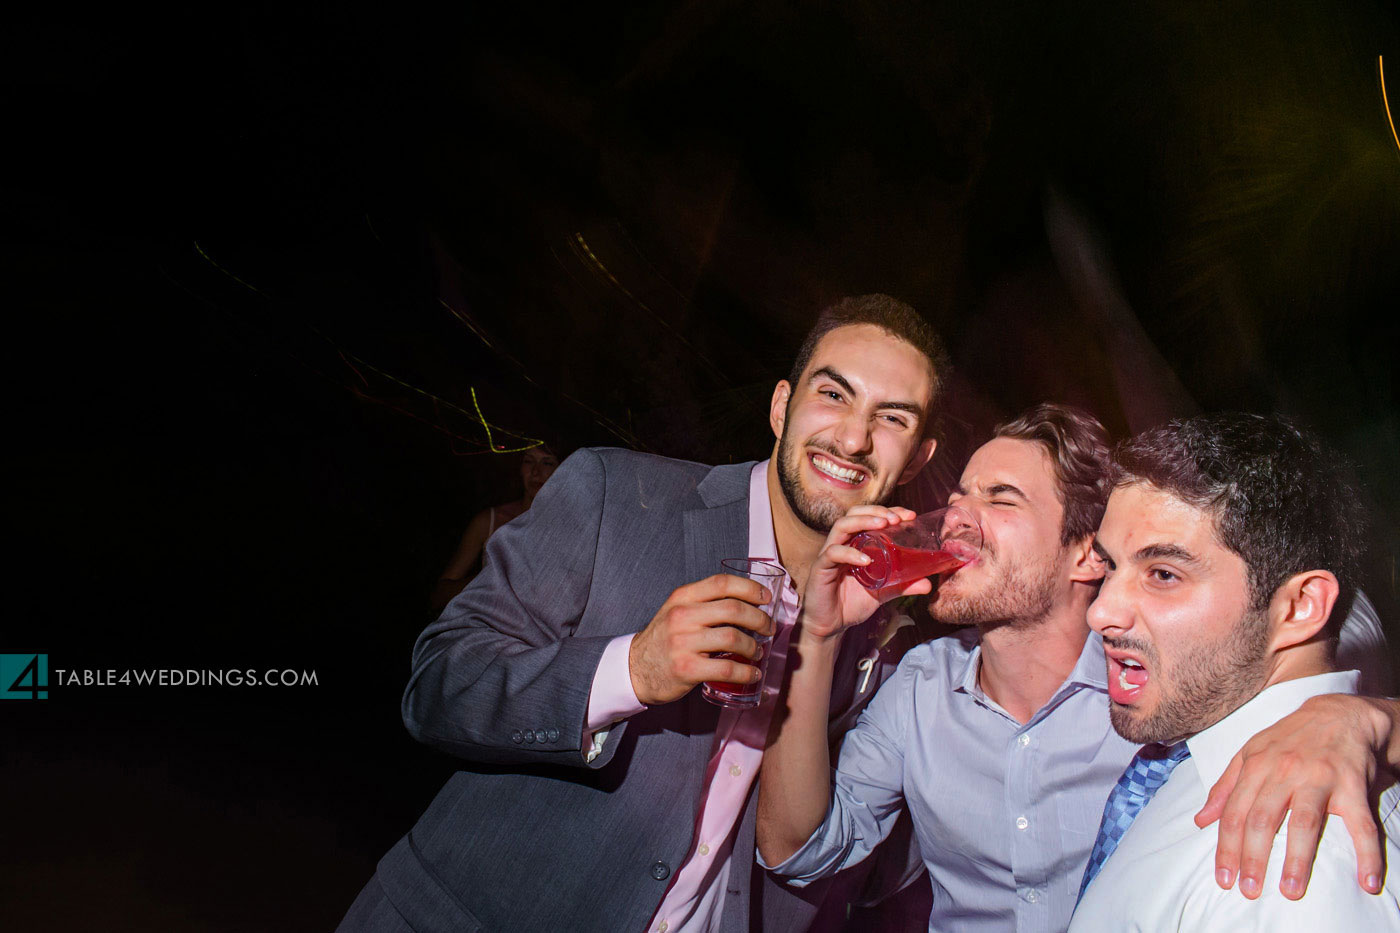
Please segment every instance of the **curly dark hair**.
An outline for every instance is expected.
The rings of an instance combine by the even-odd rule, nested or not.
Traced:
[[[1281,416],[1239,413],[1221,413],[1174,421],[1122,442],[1114,452],[1115,486],[1147,482],[1213,515],[1217,541],[1241,557],[1247,567],[1253,609],[1266,608],[1276,590],[1289,576],[1308,570],[1325,569],[1337,576],[1341,591],[1337,605],[1346,606],[1354,591],[1365,535],[1365,514],[1349,463],[1318,439]],[[1327,628],[1330,635],[1338,634],[1343,613],[1334,611]]]

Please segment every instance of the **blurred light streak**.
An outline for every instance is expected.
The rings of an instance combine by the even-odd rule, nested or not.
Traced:
[[[383,371],[339,346],[318,328],[303,319],[302,324],[327,343],[368,390],[371,385],[356,364],[390,382],[430,400],[436,412],[443,405],[467,418],[474,424],[480,424],[486,433],[487,448],[473,453],[514,453],[541,446],[544,442],[489,423],[482,412],[473,386],[469,388],[476,414]],[[398,413],[430,426],[455,440],[480,445],[479,441],[464,437],[439,424],[354,386],[346,386],[338,380],[329,380],[338,383],[358,397],[384,406]],[[270,301],[272,297],[223,266],[211,257],[198,242],[194,241],[194,248],[205,261],[243,287]],[[492,427],[497,433],[528,442],[525,446],[508,448],[495,444]],[[326,378],[316,367],[292,354],[294,359]]]
[[[653,452],[651,448],[640,440],[634,433],[618,424],[587,404],[560,389],[545,391],[552,391],[589,414],[595,423],[621,440],[631,449],[647,452]],[[445,299],[439,298],[440,304],[465,326],[491,351],[512,364],[518,369],[522,378],[532,385],[544,389],[531,375],[523,363],[507,352],[493,343],[484,331],[465,313],[454,307]]]
[[[477,417],[486,432],[488,445],[492,452],[499,453],[509,453],[520,452],[543,445],[543,440],[529,438],[503,430],[502,432],[514,437],[533,442],[524,446],[510,449],[496,445],[492,433],[492,427],[483,414],[474,387],[469,387],[470,393]]]
[[[1378,63],[1379,75],[1383,104],[1392,134],[1392,136],[1396,143],[1398,151],[1400,149],[1400,134],[1397,133],[1393,118],[1389,107],[1384,74],[1383,60],[1383,56],[1378,55]]]
[[[259,289],[240,278],[229,270],[224,267],[207,254],[197,241],[193,241],[195,248],[199,255],[221,272],[241,285],[256,293],[265,297],[269,297]]]
[[[669,331],[699,360],[709,367],[713,374],[723,378],[724,372],[703,354],[682,334],[663,317],[630,291],[604,264],[588,244],[581,232],[575,232],[574,237],[575,243],[592,266],[605,277],[625,296]]]

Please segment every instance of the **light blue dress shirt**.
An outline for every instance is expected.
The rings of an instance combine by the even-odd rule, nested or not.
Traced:
[[[774,870],[799,885],[832,874],[865,858],[888,833],[907,802],[935,895],[928,929],[967,931],[1062,931],[1067,928],[1107,794],[1139,747],[1120,738],[1110,727],[1102,638],[1091,632],[1072,672],[1047,704],[1024,727],[981,691],[977,684],[980,650],[975,629],[914,647],[867,707],[842,746],[828,818],[805,845]]]

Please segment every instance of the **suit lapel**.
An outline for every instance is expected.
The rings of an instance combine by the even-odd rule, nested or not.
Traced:
[[[748,556],[748,484],[752,463],[715,467],[697,487],[703,506],[687,511],[683,517],[685,561],[688,582],[696,581],[720,572],[719,561],[724,558]]]
[[[748,556],[748,481],[752,463],[715,467],[697,487],[703,505],[683,513],[685,583],[691,583],[719,573],[721,558]],[[684,702],[687,723],[686,731],[692,734],[714,733],[717,725],[720,708],[704,700],[698,688],[690,693]],[[692,765],[703,771],[707,767],[711,748],[697,744],[693,746],[696,758]]]

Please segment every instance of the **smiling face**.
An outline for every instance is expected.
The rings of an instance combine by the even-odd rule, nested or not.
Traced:
[[[962,625],[1004,623],[1027,626],[1047,617],[1059,592],[1070,590],[1067,550],[1061,541],[1063,514],[1050,457],[1042,443],[1012,438],[996,438],[975,451],[948,502],[971,511],[983,530],[983,548],[977,559],[943,578],[929,605],[932,616],[940,622]]]
[[[935,442],[923,438],[923,427],[931,406],[934,384],[931,363],[916,347],[874,325],[860,324],[835,328],[821,339],[796,386],[780,381],[773,398],[769,419],[778,438],[778,477],[787,505],[804,525],[823,534],[854,505],[885,502],[898,484],[912,478],[931,456]]]
[[[1087,615],[1091,627],[1102,635],[1106,651],[1112,723],[1118,733],[1132,742],[1170,742],[1196,733],[1214,724],[1257,694],[1267,681],[1269,625],[1266,611],[1252,608],[1246,563],[1218,542],[1212,516],[1151,484],[1135,483],[1114,489],[1094,545],[1106,568],[1105,580]]]

